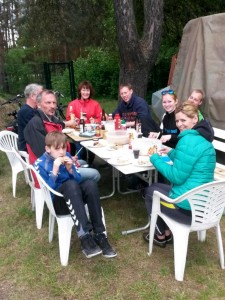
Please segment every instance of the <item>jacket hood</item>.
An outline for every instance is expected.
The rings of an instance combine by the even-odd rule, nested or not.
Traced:
[[[211,142],[213,141],[214,137],[214,132],[211,124],[209,120],[205,119],[203,120],[202,120],[195,125],[192,129],[198,131],[199,133],[200,134],[207,140]]]

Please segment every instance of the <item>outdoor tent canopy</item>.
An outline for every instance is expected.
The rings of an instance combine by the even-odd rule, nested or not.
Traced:
[[[177,93],[179,100],[186,100],[193,89],[202,89],[205,95],[203,104],[200,110],[203,112],[204,116],[209,118],[213,126],[218,128],[225,129],[225,25],[225,13],[222,13],[194,19],[188,22],[184,28],[180,47],[171,86]]]

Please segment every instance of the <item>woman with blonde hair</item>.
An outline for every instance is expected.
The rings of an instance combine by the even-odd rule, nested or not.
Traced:
[[[153,154],[150,159],[155,167],[171,184],[154,183],[150,187],[146,188],[145,195],[145,204],[149,215],[151,214],[152,204],[152,197],[155,190],[160,192],[174,199],[180,196],[188,191],[201,185],[210,182],[214,181],[214,172],[216,161],[216,153],[212,143],[214,134],[210,122],[207,120],[198,121],[198,109],[191,101],[186,101],[177,107],[175,111],[176,124],[180,132],[178,138],[178,142],[175,149],[163,148],[159,154]],[[188,201],[185,200],[175,205],[162,200],[160,203],[162,212],[184,224],[191,224],[191,209]],[[172,235],[166,223],[158,216],[154,239],[154,244],[161,247],[165,247],[167,243],[171,243],[172,239]],[[166,152],[173,163],[171,165],[163,161],[159,155]],[[144,233],[143,238],[149,242],[149,233]]]

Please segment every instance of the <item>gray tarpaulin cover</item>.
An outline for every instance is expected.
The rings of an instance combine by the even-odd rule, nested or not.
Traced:
[[[177,62],[172,80],[172,84],[171,87],[175,89],[180,100],[186,100],[193,89],[202,89],[205,94],[204,103],[201,107],[201,110],[205,116],[209,118],[213,126],[218,128],[225,129],[225,13],[221,13],[191,20],[184,27],[182,39],[177,59]]]

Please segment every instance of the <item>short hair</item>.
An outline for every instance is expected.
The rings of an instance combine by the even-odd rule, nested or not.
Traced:
[[[180,112],[181,112],[186,115],[186,116],[190,118],[194,118],[196,115],[198,118],[198,108],[193,102],[186,100],[188,101],[185,101],[181,104],[178,105],[175,110],[175,114],[179,113]]]
[[[78,91],[78,99],[81,99],[81,89],[84,88],[88,89],[90,90],[90,94],[89,98],[92,98],[94,95],[94,89],[92,85],[88,80],[85,80],[81,82],[78,86],[77,93]]]
[[[35,83],[31,83],[33,84],[30,84],[25,87],[24,94],[25,98],[29,98],[32,94],[36,94],[38,90],[39,91],[41,89],[43,89],[43,86]]]
[[[47,134],[45,138],[45,145],[49,147],[53,146],[56,149],[60,148],[62,145],[64,149],[67,145],[67,139],[66,135],[61,132],[57,131],[53,131],[48,133]]]
[[[44,89],[37,95],[36,100],[39,104],[40,103],[44,95],[52,94],[53,95],[56,97],[55,93],[54,92],[54,91],[46,89]]]
[[[127,87],[130,91],[130,89],[133,89],[132,85],[129,83],[120,83],[119,88],[120,91],[123,87]]]
[[[193,89],[190,95],[194,92],[196,93],[200,93],[202,96],[202,100],[204,97],[204,92],[200,89]]]

